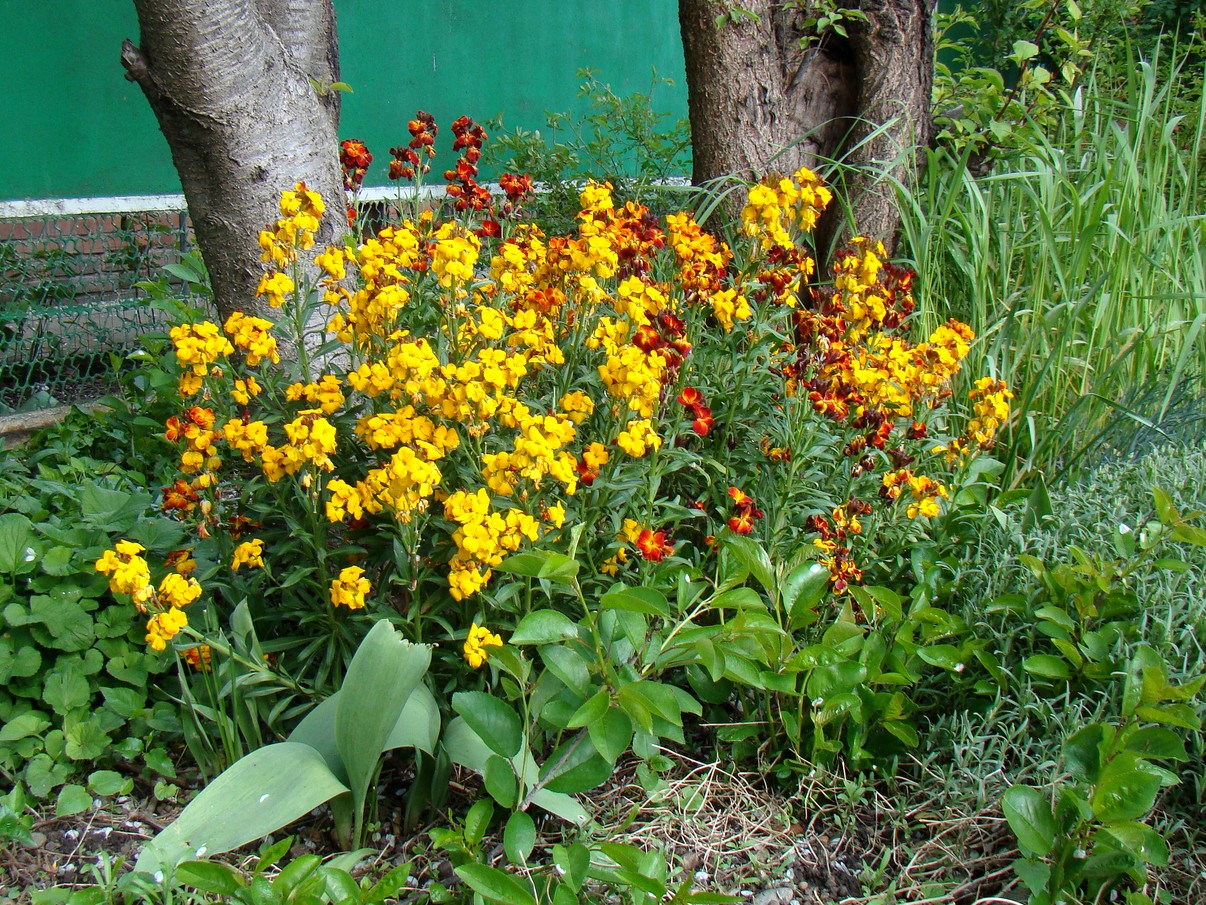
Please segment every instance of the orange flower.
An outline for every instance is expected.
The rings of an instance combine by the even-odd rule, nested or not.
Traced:
[[[727,524],[730,530],[739,535],[748,535],[752,533],[754,520],[753,512],[747,510],[741,512],[736,516],[732,517],[727,520]]]
[[[678,402],[687,407],[692,408],[703,403],[704,397],[695,387],[687,386],[682,391],[677,398]]]
[[[740,510],[752,508],[754,504],[752,498],[735,486],[730,486],[728,490],[728,494],[738,508]]]
[[[639,534],[636,543],[643,557],[648,561],[659,562],[674,551],[674,544],[668,541],[664,531],[655,532],[650,529],[644,529]]]
[[[706,406],[697,406],[694,411],[695,417],[692,423],[692,430],[699,436],[706,436],[710,431],[714,423],[714,419],[710,408]]]

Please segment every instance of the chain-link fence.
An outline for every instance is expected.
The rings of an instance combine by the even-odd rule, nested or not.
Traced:
[[[137,347],[143,334],[162,326],[163,316],[144,301],[146,295],[136,284],[164,277],[163,265],[178,261],[192,239],[181,199],[162,199],[113,199],[109,202],[40,202],[0,204],[0,413],[84,401],[107,393],[116,378],[115,363]]]

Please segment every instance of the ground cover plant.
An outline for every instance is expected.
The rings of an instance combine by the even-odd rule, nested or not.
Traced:
[[[622,771],[653,799],[678,787],[669,755],[687,748],[748,765],[780,790],[830,780],[849,806],[836,819],[853,826],[866,790],[957,770],[983,742],[966,728],[1000,716],[1008,732],[1045,713],[1042,749],[1002,744],[997,780],[973,791],[1017,835],[985,842],[986,878],[953,864],[921,881],[899,851],[865,858],[861,890],[869,902],[959,892],[1039,903],[1156,894],[1165,860],[1149,818],[1160,802],[1202,795],[1198,778],[1173,788],[1200,725],[1200,658],[1188,657],[1197,593],[1162,625],[1152,614],[1181,600],[1153,575],[1192,576],[1202,538],[1186,480],[1133,501],[1132,531],[1036,548],[1025,538],[1064,511],[1041,484],[998,497],[995,481],[1023,472],[989,452],[1015,417],[1012,385],[964,366],[984,345],[964,323],[914,312],[915,275],[860,239],[818,269],[807,237],[830,192],[807,170],[750,185],[740,222],[713,232],[685,213],[662,218],[594,183],[583,186],[573,231],[546,235],[523,216],[527,180],[506,176],[495,199],[476,182],[484,131],[466,118],[452,125],[457,162],[445,211],[403,210],[395,223],[353,226],[344,246],[311,248],[318,222],[344,207],[299,185],[283,192],[280,219],[260,236],[266,268],[260,289],[280,318],[182,319],[137,376],[137,401],[104,419],[73,474],[112,470],[115,489],[138,485],[115,514],[66,489],[39,505],[24,499],[25,463],[4,498],[10,583],[5,632],[26,632],[54,570],[78,576],[95,623],[122,620],[100,655],[139,656],[159,677],[140,710],[107,718],[109,678],[73,690],[74,708],[54,707],[69,670],[26,672],[3,703],[10,782],[0,825],[15,840],[30,832],[25,791],[49,762],[67,764],[34,791],[57,796],[62,813],[151,776],[158,766],[118,747],[98,777],[59,738],[99,720],[103,732],[167,739],[210,783],[143,852],[136,873],[105,875],[78,900],[377,901],[396,896],[524,903],[604,900],[721,903],[727,893],[619,827],[605,802]],[[348,872],[390,807],[402,829],[456,805],[425,837],[449,868],[426,886],[407,885],[406,869],[355,881]],[[327,864],[270,843],[243,871],[208,858],[292,823],[329,798],[327,824],[353,855]],[[421,114],[392,156],[398,177],[418,177],[439,129]],[[107,436],[134,447],[135,474],[94,462]],[[345,142],[350,184],[372,157]],[[74,452],[43,456],[43,481]],[[280,782],[297,769],[314,782]]]

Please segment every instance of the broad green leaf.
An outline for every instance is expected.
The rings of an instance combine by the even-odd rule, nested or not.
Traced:
[[[408,642],[387,622],[383,620],[376,623],[363,640],[352,659],[341,687],[335,722],[335,740],[348,778],[357,812],[364,801],[381,755],[408,699],[427,671],[431,657],[431,647]]]
[[[91,808],[93,803],[92,796],[86,791],[84,787],[77,784],[70,784],[62,787],[57,798],[55,812],[56,817],[65,817],[80,813]]]
[[[1028,657],[1023,663],[1023,667],[1026,672],[1037,677],[1047,679],[1068,679],[1071,675],[1071,669],[1067,661],[1058,656],[1046,654],[1038,654]]]
[[[1100,831],[1111,838],[1113,843],[1142,861],[1157,866],[1165,866],[1169,859],[1169,847],[1163,836],[1151,827],[1137,822],[1109,824]]]
[[[517,713],[509,704],[485,692],[471,691],[454,693],[452,707],[491,750],[502,757],[511,758],[518,755],[523,739],[522,723]]]
[[[665,595],[655,589],[642,587],[632,588],[617,586],[603,595],[599,600],[599,604],[602,609],[613,609],[660,616],[669,620],[671,614],[669,603]]]
[[[1169,759],[1179,762],[1188,761],[1188,756],[1184,742],[1178,734],[1164,727],[1155,726],[1141,728],[1129,734],[1125,741],[1125,749],[1147,758]]]
[[[1101,724],[1092,724],[1082,728],[1066,739],[1064,743],[1064,757],[1067,768],[1074,777],[1091,784],[1097,783],[1102,763],[1102,747],[1105,731]]]
[[[828,569],[818,563],[813,562],[801,564],[791,571],[784,581],[782,591],[784,604],[788,611],[790,623],[793,629],[803,627],[806,621],[805,617],[823,598],[829,586],[830,574]]]
[[[549,580],[564,585],[571,585],[576,577],[579,569],[579,564],[574,558],[552,551],[542,550],[517,554],[507,558],[500,564],[494,567],[496,571],[508,574]]]
[[[448,724],[441,740],[441,745],[451,761],[483,774],[492,752],[463,718],[457,717]],[[531,802],[542,809],[578,826],[584,825],[589,819],[590,815],[577,800],[566,794],[541,789],[529,795]],[[531,788],[538,779],[539,767],[525,745],[521,754],[511,759],[515,772],[522,777],[525,787]]]
[[[329,770],[318,752],[307,745],[285,742],[258,749],[238,761],[212,781],[186,806],[177,819],[149,843],[138,858],[134,869],[148,872],[173,866],[188,857],[196,858],[226,852],[269,834],[299,818],[335,796],[350,791]]]
[[[514,645],[537,644],[545,644],[574,639],[578,635],[576,623],[563,614],[554,610],[538,610],[521,619],[508,641]]]
[[[591,740],[597,750],[609,763],[614,764],[620,756],[628,750],[632,742],[633,728],[630,717],[622,711],[613,707],[605,711],[601,718],[588,724],[588,730]]]
[[[27,711],[7,721],[0,729],[0,743],[7,742],[14,742],[32,736],[38,735],[50,726],[50,721],[42,714],[36,711]]]
[[[547,790],[570,794],[584,792],[594,788],[606,781],[614,771],[614,766],[599,754],[588,737],[577,736],[562,744],[551,753],[542,770],[542,780]]]
[[[41,547],[29,517],[18,513],[7,513],[0,516],[0,573],[14,574],[32,571]]]
[[[409,696],[396,723],[383,746],[383,751],[412,747],[430,754],[434,752],[440,728],[439,709],[432,694],[421,681]],[[335,776],[346,783],[347,779],[335,737],[335,721],[341,692],[337,691],[314,707],[295,728],[286,740],[309,745],[318,750]]]
[[[1139,706],[1136,711],[1136,716],[1147,721],[1189,730],[1195,732],[1201,730],[1201,720],[1194,708],[1186,704],[1167,704],[1165,705]]]
[[[505,905],[536,905],[536,901],[529,890],[522,885],[517,879],[502,871],[482,864],[471,863],[455,868],[455,872],[468,886],[487,900]]]
[[[227,865],[208,861],[185,861],[178,866],[174,877],[177,881],[203,892],[214,895],[233,896],[248,884],[241,872]]]
[[[917,652],[918,656],[927,663],[948,671],[961,671],[965,665],[961,651],[958,647],[948,644],[939,644],[921,648]]]
[[[98,770],[90,774],[88,780],[88,788],[97,795],[105,797],[119,794],[123,792],[130,781],[115,771],[107,770]]]
[[[587,726],[603,717],[610,705],[610,692],[606,689],[601,689],[593,695],[574,713],[566,724],[566,728],[575,729]]]
[[[1150,811],[1163,784],[1164,773],[1132,753],[1124,752],[1115,757],[1103,770],[1100,780],[1089,801],[1095,817],[1103,821],[1128,821],[1141,819]]]
[[[561,644],[550,644],[539,647],[541,659],[547,669],[573,691],[580,695],[589,694],[592,688],[589,665],[577,651]]]
[[[46,676],[43,691],[43,701],[59,714],[64,715],[88,705],[91,699],[91,692],[88,680],[77,672],[64,669],[57,669]]]
[[[525,864],[534,848],[536,840],[536,829],[532,817],[525,811],[514,811],[505,825],[503,839],[505,851],[511,862],[517,864]]]
[[[483,781],[489,795],[504,808],[511,809],[516,806],[518,793],[518,781],[513,766],[509,760],[496,754],[492,754],[487,761],[483,775]]]
[[[1008,823],[1024,850],[1037,856],[1046,856],[1051,852],[1055,837],[1055,828],[1050,804],[1045,796],[1035,788],[1015,785],[1006,792],[1002,800],[1002,808]]]
[[[775,573],[769,557],[764,548],[751,538],[727,533],[722,538],[724,549],[732,554],[736,559],[762,586],[768,594],[775,594]]]

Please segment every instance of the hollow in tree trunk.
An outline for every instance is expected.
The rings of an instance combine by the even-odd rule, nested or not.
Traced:
[[[830,30],[820,35],[807,27],[808,3],[795,0],[679,0],[679,13],[685,56],[696,185],[728,174],[757,179],[771,172],[787,174],[804,165],[814,169],[827,160],[841,159],[855,167],[850,181],[837,188],[849,199],[858,233],[881,238],[892,248],[899,222],[892,179],[909,186],[915,174],[917,149],[928,144],[934,57],[931,0],[843,0],[845,6],[866,18],[845,19],[846,38]],[[818,227],[818,249],[847,236],[844,213],[835,206]]]

